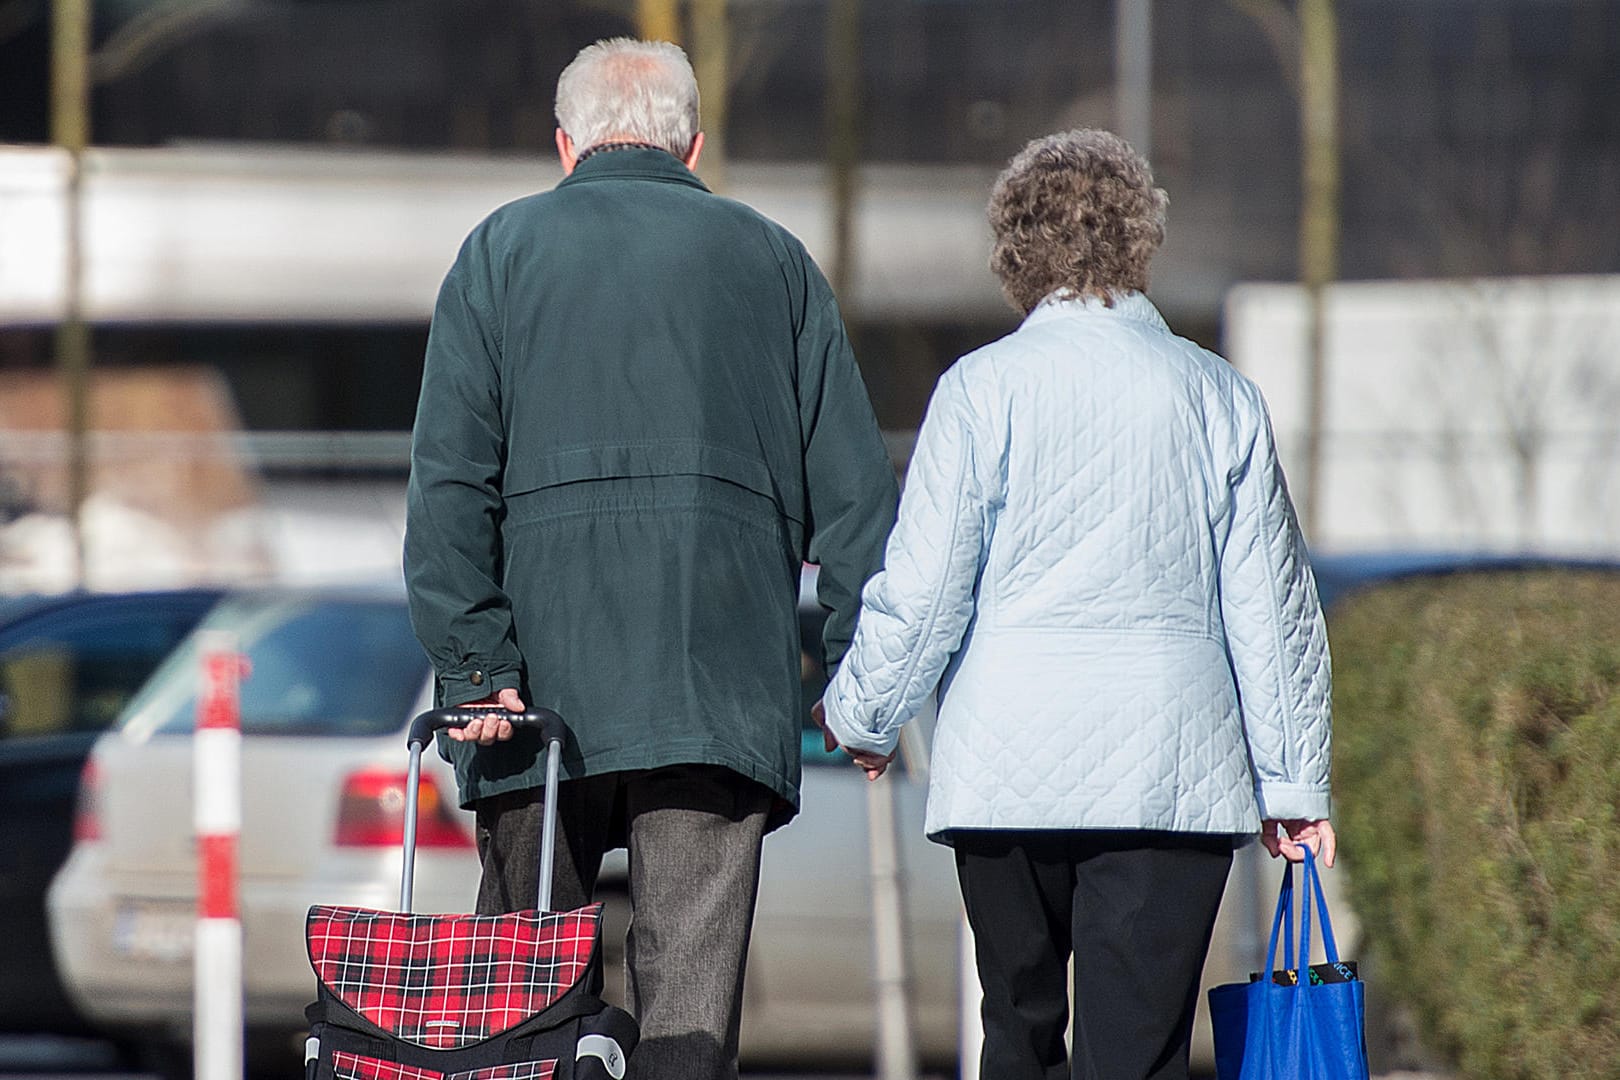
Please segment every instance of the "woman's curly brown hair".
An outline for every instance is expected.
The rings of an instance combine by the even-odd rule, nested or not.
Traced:
[[[1110,305],[1117,294],[1147,289],[1149,263],[1163,240],[1167,195],[1154,185],[1149,164],[1117,135],[1097,129],[1078,129],[1037,138],[1014,156],[995,182],[987,210],[995,241],[990,263],[1010,304],[1026,314],[1053,292],[1076,297],[1095,297]]]

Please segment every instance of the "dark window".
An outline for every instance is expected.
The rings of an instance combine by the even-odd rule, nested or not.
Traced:
[[[80,607],[53,607],[29,616],[0,632],[0,736],[13,739],[102,731],[111,725],[133,695],[202,615],[210,601],[200,598],[168,605],[164,601],[93,603]]]

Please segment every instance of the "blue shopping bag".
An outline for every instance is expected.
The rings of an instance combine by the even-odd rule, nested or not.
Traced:
[[[1294,865],[1287,864],[1271,931],[1264,975],[1254,975],[1249,983],[1214,986],[1208,994],[1213,1029],[1217,1080],[1369,1080],[1364,1031],[1364,988],[1353,963],[1340,961],[1314,858],[1308,850],[1304,861],[1305,897],[1300,901],[1299,964],[1295,967],[1293,932]],[[1312,901],[1320,914],[1327,963],[1313,967],[1310,963]],[[1284,944],[1283,968],[1275,966],[1279,936]]]

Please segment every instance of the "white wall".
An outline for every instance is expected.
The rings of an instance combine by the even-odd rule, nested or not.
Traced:
[[[1475,549],[1582,554],[1620,554],[1620,276],[1460,281],[1340,283],[1327,291],[1325,414],[1319,519],[1312,546],[1333,552],[1396,548]],[[1270,404],[1281,453],[1297,503],[1305,497],[1305,309],[1302,289],[1289,285],[1243,285],[1227,296],[1227,357],[1260,384]]]
[[[95,149],[86,153],[83,184],[84,304],[94,320],[427,321],[438,287],[467,232],[490,211],[508,201],[552,187],[562,175],[555,159],[214,146],[186,146],[151,149]],[[991,242],[983,211],[995,170],[975,167],[886,165],[864,169],[856,224],[857,266],[845,306],[872,317],[1007,318],[1005,304],[986,263]],[[55,148],[0,147],[0,320],[44,322],[62,312],[67,158]],[[817,164],[731,164],[732,193],[792,230],[825,266],[830,257],[831,221],[824,170]]]

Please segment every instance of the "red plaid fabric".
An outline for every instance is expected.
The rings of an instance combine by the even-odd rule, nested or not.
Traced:
[[[574,986],[588,967],[596,939],[602,905],[594,904],[574,911],[546,913],[530,911],[497,916],[413,915],[354,908],[318,906],[311,909],[306,924],[307,953],[318,980],[343,1004],[407,1043],[434,1049],[458,1049],[502,1033],[545,1009]],[[403,1073],[365,1077],[360,1080],[419,1080]],[[526,1077],[496,1077],[491,1080],[530,1080]]]
[[[336,1050],[333,1054],[333,1067],[336,1080],[551,1080],[558,1063],[556,1059],[508,1064],[487,1068],[446,1074],[428,1069],[415,1068],[384,1060]]]

